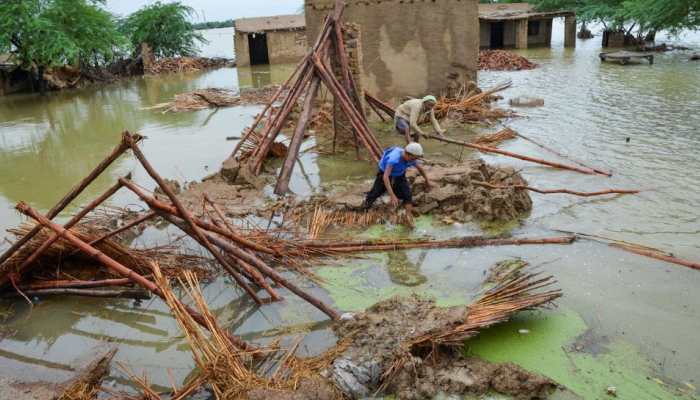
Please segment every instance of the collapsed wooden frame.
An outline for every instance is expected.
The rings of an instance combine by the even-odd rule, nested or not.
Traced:
[[[361,143],[368,152],[373,161],[378,162],[382,153],[381,145],[367,123],[366,117],[362,109],[359,95],[349,67],[342,30],[342,16],[344,9],[344,2],[337,0],[334,11],[326,16],[318,37],[310,52],[304,57],[290,77],[279,89],[256,119],[237,145],[232,155],[240,161],[247,161],[249,167],[254,174],[259,174],[274,142],[287,121],[293,108],[302,97],[304,100],[300,115],[291,138],[289,147],[275,186],[275,194],[282,195],[289,190],[289,182],[307,126],[310,121],[316,97],[322,85],[326,87],[341,110],[350,122],[356,144]],[[332,56],[338,68],[342,83],[337,79],[330,64]],[[278,107],[273,106],[286,89],[287,95]],[[262,122],[262,127],[257,131]]]
[[[75,246],[76,250],[94,258],[122,279],[102,282],[108,287],[117,283],[124,284],[125,279],[162,298],[162,294],[155,283],[100,251],[94,245],[99,242],[158,216],[175,225],[206,249],[222,267],[257,304],[283,299],[267,280],[287,289],[313,305],[333,319],[339,319],[339,312],[294,284],[268,265],[263,259],[262,255],[279,255],[277,251],[249,240],[238,234],[226,220],[220,209],[209,197],[205,198],[216,211],[220,221],[208,222],[196,217],[183,205],[163,179],[155,170],[138,147],[141,136],[124,131],[120,142],[113,152],[59,202],[45,217],[22,201],[16,207],[18,211],[36,221],[36,226],[16,242],[1,256],[1,260],[8,260],[28,243],[44,228],[54,231],[44,242],[23,260],[18,269],[9,273],[3,283],[16,283],[35,261],[58,240],[65,240]],[[130,174],[117,179],[117,182],[75,214],[66,224],[60,225],[51,220],[76,198],[117,159],[129,149],[171,202],[166,202],[149,195],[131,180]],[[102,204],[123,187],[134,193],[150,207],[151,211],[122,227],[103,235],[87,244],[71,231],[83,218]],[[254,348],[241,339],[231,335],[231,341],[242,350],[247,351]],[[269,299],[261,299],[251,285],[255,285],[269,293]],[[206,321],[192,309],[188,309],[193,318],[206,328]],[[98,286],[98,284],[84,283],[80,286]]]

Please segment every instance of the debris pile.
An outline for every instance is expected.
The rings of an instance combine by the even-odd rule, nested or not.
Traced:
[[[515,53],[503,50],[481,50],[479,53],[479,57],[478,66],[479,70],[507,71],[518,70],[530,70],[536,68],[538,65],[530,61],[526,58]]]
[[[174,58],[161,58],[149,63],[148,68],[144,68],[144,73],[152,75],[167,73],[171,73],[194,72],[209,69],[218,68],[231,65],[232,64],[231,60],[223,58],[189,57],[176,57]]]
[[[483,291],[470,305],[445,308],[437,308],[434,301],[417,297],[391,299],[378,303],[350,320],[337,322],[334,326],[337,335],[350,341],[349,347],[334,361],[331,378],[350,398],[362,398],[379,393],[396,393],[400,399],[429,399],[441,393],[449,395],[483,394],[491,390],[521,398],[540,398],[557,385],[551,380],[528,372],[512,364],[499,365],[461,356],[459,350],[466,340],[478,334],[481,329],[508,320],[513,314],[523,310],[546,306],[562,295],[559,290],[545,290],[555,282],[552,276],[542,277],[526,271],[524,262],[498,263],[484,282]]]
[[[201,89],[176,95],[173,101],[159,104],[146,108],[158,110],[161,108],[163,113],[174,112],[179,112],[196,111],[201,109],[227,107],[251,104],[266,104],[278,89],[275,85],[257,89],[250,89],[239,92],[234,90],[217,88],[213,88]]]

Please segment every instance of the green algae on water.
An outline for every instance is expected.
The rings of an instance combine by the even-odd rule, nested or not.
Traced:
[[[650,362],[633,345],[618,338],[607,344],[607,351],[595,355],[589,353],[570,351],[567,346],[587,330],[587,326],[578,314],[570,310],[564,310],[560,312],[528,312],[519,314],[510,321],[493,327],[466,343],[465,349],[468,353],[482,357],[491,362],[514,362],[531,371],[540,373],[551,378],[583,399],[605,399],[611,397],[605,392],[608,387],[615,387],[618,399],[694,399],[692,395],[659,383],[663,380],[658,378]]]

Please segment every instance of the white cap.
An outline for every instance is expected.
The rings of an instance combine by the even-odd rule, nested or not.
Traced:
[[[419,143],[413,142],[411,143],[410,143],[405,147],[405,151],[410,154],[417,157],[422,157],[424,153],[422,147]]]

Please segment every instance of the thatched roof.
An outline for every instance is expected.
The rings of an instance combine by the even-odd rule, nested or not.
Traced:
[[[304,15],[281,15],[277,16],[252,18],[247,18],[239,19],[234,21],[234,27],[237,32],[252,33],[283,30],[294,30],[305,29],[306,24]]]

